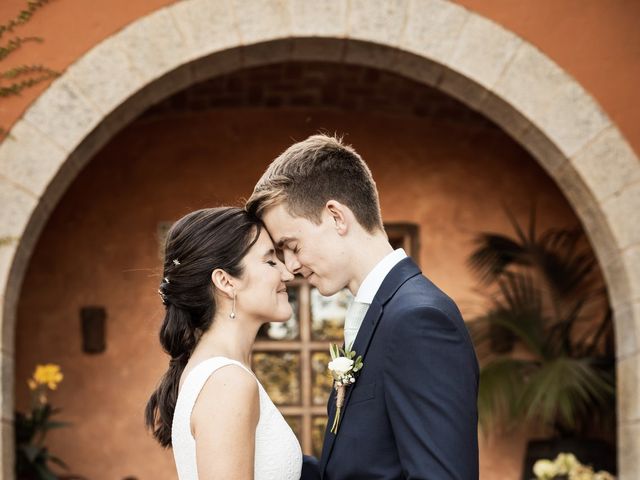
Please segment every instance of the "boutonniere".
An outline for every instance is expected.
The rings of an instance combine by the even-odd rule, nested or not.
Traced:
[[[356,382],[355,373],[362,369],[363,363],[362,356],[358,356],[355,360],[356,352],[349,349],[340,349],[336,344],[331,344],[330,349],[332,360],[328,365],[329,370],[334,379],[334,387],[336,391],[336,405],[337,409],[331,429],[331,433],[336,434],[339,426],[341,411],[344,403],[346,388]]]

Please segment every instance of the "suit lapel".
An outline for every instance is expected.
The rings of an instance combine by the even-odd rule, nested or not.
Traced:
[[[364,318],[354,342],[353,349],[357,355],[363,355],[363,369],[366,369],[366,355],[377,326],[383,314],[384,306],[407,280],[421,273],[419,267],[408,257],[398,263],[389,273],[381,285],[372,302]],[[322,454],[320,463],[323,476],[337,436],[341,429],[335,435],[329,431],[336,412],[335,390],[331,391],[328,403],[328,422],[326,427]],[[341,414],[342,419],[344,417],[353,388],[347,388],[345,399]]]
[[[363,364],[376,327],[383,312],[383,307],[375,298],[369,307],[361,325],[353,345],[353,349],[356,353],[356,357],[361,355],[363,358]],[[347,388],[343,408],[343,412],[346,410],[353,388]]]
[[[375,298],[369,307],[360,327],[352,348],[356,353],[356,357],[361,355],[365,364],[365,356],[371,341],[376,326],[382,314],[383,310],[382,306]],[[324,468],[332,450],[336,435],[330,432],[330,428],[336,413],[336,409],[335,390],[332,390],[329,400],[328,409],[328,423],[325,433],[321,461],[324,475]],[[346,389],[345,399],[340,417],[344,417],[353,387]]]

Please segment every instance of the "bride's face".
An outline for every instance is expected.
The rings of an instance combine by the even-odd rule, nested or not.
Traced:
[[[263,322],[286,321],[292,316],[292,309],[289,303],[285,282],[292,280],[293,276],[276,256],[274,246],[265,228],[263,228],[258,239],[243,259],[244,273],[236,286],[237,310],[238,314],[247,317],[257,318]]]

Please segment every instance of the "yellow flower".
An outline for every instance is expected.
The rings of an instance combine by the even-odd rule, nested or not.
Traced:
[[[605,471],[600,471],[596,473],[595,472],[593,479],[594,480],[615,480],[615,477],[609,473]]]
[[[60,370],[59,366],[55,364],[46,364],[44,365],[38,365],[33,375],[33,379],[29,379],[29,386],[33,391],[39,385],[45,385],[52,390],[56,390],[58,385],[63,379],[64,377]]]
[[[592,480],[594,475],[593,471],[590,467],[580,464],[573,467],[569,474],[569,480]]]
[[[609,472],[601,471],[595,473],[592,467],[581,464],[577,458],[572,453],[560,453],[553,462],[545,459],[539,460],[534,465],[533,470],[538,480],[550,480],[559,476],[563,478],[568,478],[568,480],[616,480]]]
[[[542,480],[547,480],[551,479],[557,475],[557,467],[554,463],[549,460],[544,459],[536,461],[533,467],[533,471],[537,479]]]
[[[564,475],[568,474],[577,467],[581,465],[575,455],[571,453],[559,453],[554,462],[557,468],[557,475]]]

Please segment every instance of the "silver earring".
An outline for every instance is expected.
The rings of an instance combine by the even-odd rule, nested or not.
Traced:
[[[232,310],[229,316],[231,319],[235,319],[236,317],[236,311],[235,313],[236,307],[236,295],[234,291],[233,296],[233,303]]]

